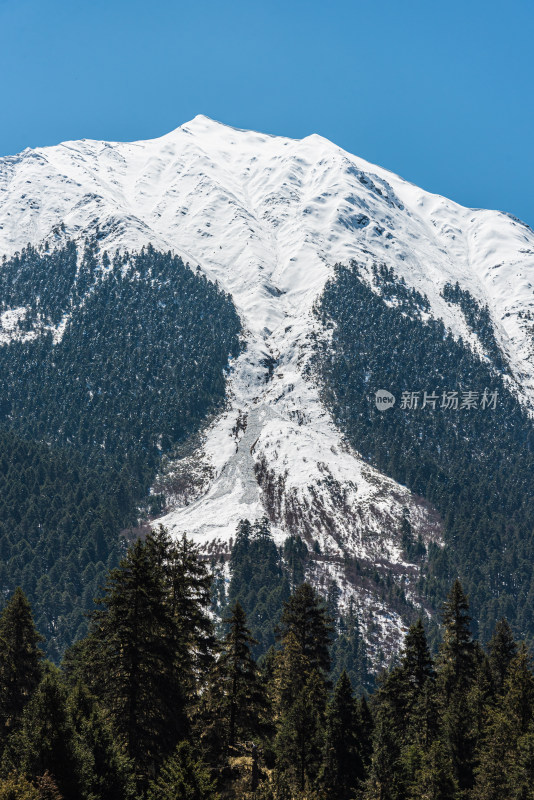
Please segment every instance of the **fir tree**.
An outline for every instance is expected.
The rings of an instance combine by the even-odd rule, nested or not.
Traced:
[[[157,779],[150,785],[147,796],[147,800],[207,800],[216,800],[215,782],[211,778],[209,770],[195,756],[190,742],[183,741],[177,747],[175,752],[165,763]]]
[[[207,674],[214,660],[215,638],[212,621],[210,617],[212,578],[208,570],[207,563],[201,560],[198,554],[198,547],[184,535],[176,544],[172,544],[166,531],[161,529],[158,534],[165,543],[161,552],[165,555],[164,578],[174,623],[178,636],[176,662],[179,677],[187,692],[194,697],[203,676]],[[152,540],[147,540],[150,547]]]
[[[68,711],[66,691],[62,685],[57,670],[51,669],[46,673],[25,709],[20,732],[14,734],[13,741],[8,744],[9,757],[14,766],[18,766],[27,777],[36,779],[48,772],[65,798],[89,798],[88,774],[91,766],[87,758],[87,752],[75,731]]]
[[[100,800],[126,800],[134,796],[134,786],[132,766],[115,737],[110,723],[94,698],[84,686],[78,683],[71,692],[68,698],[68,711],[75,731],[86,752],[89,765],[87,772],[87,778],[90,793]]]
[[[359,747],[358,735],[358,710],[353,695],[351,684],[346,672],[343,672],[335,686],[333,696],[327,706],[325,722],[325,741],[320,780],[327,797],[333,800],[350,800],[364,776],[364,769]]]
[[[176,649],[179,638],[176,620],[163,576],[162,566],[152,542],[137,541],[119,567],[111,572],[99,610],[94,613],[91,633],[86,651],[89,656],[88,675],[94,693],[111,713],[115,729],[125,744],[127,754],[134,764],[139,784],[142,788],[187,731],[183,695],[176,666],[178,655]]]
[[[280,629],[280,637],[282,641],[290,632],[294,635],[301,649],[303,657],[309,661],[310,669],[316,669],[325,674],[329,673],[330,665],[329,643],[332,631],[331,622],[323,605],[316,592],[310,584],[304,583],[297,588],[290,598],[284,605]]]
[[[497,693],[501,693],[503,689],[508,669],[517,652],[517,645],[514,639],[512,631],[506,619],[502,618],[497,624],[492,637],[488,645],[489,659],[494,683]]]
[[[275,749],[278,769],[286,773],[295,789],[302,792],[308,787],[313,787],[317,780],[324,734],[324,715],[326,700],[326,689],[324,679],[321,673],[314,668],[310,674],[285,712],[281,714],[277,720],[277,730],[275,740]]]
[[[4,609],[0,618],[0,719],[2,740],[15,728],[27,703],[30,699],[41,678],[41,664],[42,654],[38,646],[42,638],[38,633],[34,625],[30,606],[21,589],[17,588],[12,597]]]
[[[417,776],[417,784],[412,789],[410,800],[457,800],[458,796],[456,782],[453,775],[453,768],[449,750],[442,740],[438,739],[433,742],[424,757],[420,772]]]
[[[210,763],[221,765],[228,754],[228,750],[234,747],[237,742],[259,737],[264,731],[265,694],[256,665],[251,656],[250,647],[254,642],[246,625],[246,617],[240,605],[235,603],[231,616],[224,621],[230,627],[221,645],[221,652],[211,673],[207,688],[203,691],[196,720],[196,729],[206,757]]]
[[[364,794],[365,800],[404,800],[404,784],[402,772],[399,765],[399,761],[401,749],[398,733],[398,722],[396,718],[394,709],[386,697],[379,697],[374,718],[373,741],[372,755]]]
[[[397,708],[404,721],[402,734],[406,743],[411,742],[422,748],[428,748],[437,734],[438,722],[437,718],[436,675],[422,622],[420,618],[409,630],[406,636],[400,668],[401,674],[398,688],[395,690],[397,695]],[[400,710],[398,704],[401,699],[402,705]]]
[[[453,766],[454,777],[461,792],[471,788],[473,781],[474,752],[475,740],[473,735],[471,710],[469,704],[469,695],[474,683],[477,667],[477,648],[473,640],[470,628],[469,604],[460,583],[456,579],[445,603],[443,612],[444,638],[440,649],[438,667],[438,685],[440,690],[442,734],[444,742],[449,749]]]
[[[484,739],[478,755],[478,765],[476,769],[476,783],[473,793],[475,800],[507,800],[513,796],[522,797],[522,794],[517,794],[518,786],[524,785],[531,773],[532,765],[529,756],[529,750],[533,728],[534,710],[534,679],[530,666],[530,661],[526,650],[523,646],[510,664],[503,691],[494,706],[490,707]]]
[[[250,654],[250,646],[255,643],[246,625],[246,617],[239,603],[235,603],[231,617],[225,620],[230,628],[222,644],[222,651],[214,673],[215,680],[222,688],[222,701],[220,713],[226,717],[228,733],[228,744],[233,747],[237,738],[247,738],[257,736],[261,730],[261,714],[264,707],[264,702],[256,666]]]

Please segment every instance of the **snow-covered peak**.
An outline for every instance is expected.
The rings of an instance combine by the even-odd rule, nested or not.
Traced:
[[[507,355],[519,390],[531,400],[534,390],[533,328],[534,296],[534,231],[501,212],[469,209],[421,189],[394,174],[354,156],[315,133],[299,140],[236,129],[200,115],[158,139],[134,142],[72,141],[0,159],[0,256],[9,256],[29,243],[57,242],[65,237],[81,239],[99,227],[103,247],[137,249],[150,242],[157,248],[170,249],[201,269],[231,294],[243,320],[248,346],[231,371],[228,410],[207,430],[201,450],[188,464],[170,464],[160,481],[172,485],[173,470],[196,472],[196,484],[205,487],[199,496],[176,497],[164,521],[174,532],[189,531],[210,547],[227,547],[240,517],[258,518],[268,510],[280,537],[296,530],[320,541],[322,552],[341,559],[344,552],[381,563],[402,563],[398,532],[404,507],[410,507],[414,526],[425,538],[439,538],[440,526],[435,514],[400,486],[369,467],[347,446],[319,398],[319,388],[305,375],[309,338],[315,324],[311,309],[337,263],[386,264],[430,299],[431,311],[456,333],[473,340],[462,314],[440,296],[445,282],[458,282],[490,310],[499,343]],[[10,309],[4,315],[2,341],[10,339],[12,322],[24,309]]]
[[[502,341],[528,388],[533,386],[527,346],[531,336],[522,334],[516,311],[532,306],[533,231],[503,213],[466,209],[453,202],[422,190],[387,171],[351,155],[317,134],[296,140],[237,129],[200,115],[159,139],[128,143],[85,140],[30,150],[0,160],[0,253],[9,255],[30,241],[37,243],[48,237],[59,222],[65,223],[67,235],[81,236],[97,222],[108,231],[108,247],[141,245],[149,239],[196,262],[233,293],[252,330],[272,332],[289,312],[308,308],[336,261],[377,259],[392,265],[412,284],[430,296],[431,303],[448,324],[467,334],[438,295],[443,282],[458,279],[479,301],[489,304]],[[270,302],[272,296],[285,299]]]

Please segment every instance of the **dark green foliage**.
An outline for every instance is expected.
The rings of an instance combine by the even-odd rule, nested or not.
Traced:
[[[176,542],[172,542],[166,530],[160,526],[158,530],[152,533],[147,539],[147,543],[158,563],[161,570],[174,625],[178,635],[178,640],[175,648],[176,670],[187,695],[192,696],[202,687],[203,678],[212,666],[216,644],[212,621],[208,613],[211,605],[211,587],[212,579],[205,562],[199,558],[197,547],[184,535]]]
[[[256,643],[252,648],[252,654],[257,658],[265,657],[276,640],[276,632],[280,630],[283,607],[293,589],[302,582],[309,557],[309,551],[304,541],[297,535],[288,536],[280,553],[269,534],[269,523],[265,519],[253,525],[246,519],[239,523],[231,555],[231,579],[228,594],[229,603],[239,601],[246,613]],[[370,690],[374,684],[367,656],[367,649],[352,603],[346,616],[340,616],[338,606],[340,591],[336,583],[332,582],[328,588],[326,600],[326,611],[331,621],[337,623],[330,632],[331,658],[331,678],[335,683],[345,669],[358,692]]]
[[[300,685],[292,702],[281,708],[277,721],[277,731],[275,741],[275,750],[279,769],[286,772],[293,787],[303,792],[306,787],[311,788],[316,784],[321,760],[326,698],[326,688],[324,680],[317,670],[304,672],[301,678]]]
[[[335,800],[350,800],[365,775],[363,760],[360,752],[358,711],[347,672],[343,672],[335,686],[333,696],[327,707],[325,721],[325,739],[323,761],[319,782],[324,786],[326,797]]]
[[[35,779],[49,771],[64,798],[89,798],[89,789],[87,779],[90,766],[86,758],[87,754],[83,744],[76,733],[68,711],[66,692],[56,671],[51,669],[46,674],[31,699],[24,712],[20,735],[15,734],[14,740],[8,748],[9,756],[27,777]]]
[[[19,286],[19,275],[26,287],[17,302],[30,304],[53,271],[55,281],[63,280],[64,290],[54,291],[54,301],[45,298],[46,312],[36,307],[36,323],[41,335],[24,343],[15,341],[0,348],[0,420],[18,431],[74,447],[90,462],[121,464],[127,459],[142,481],[157,463],[160,455],[198,429],[203,419],[222,404],[225,394],[224,368],[239,351],[240,322],[230,298],[202,275],[189,269],[179,258],[155,251],[150,245],[138,254],[115,256],[112,266],[100,256],[95,241],[89,241],[76,277],[74,244],[68,243],[63,250],[41,255],[31,248],[3,266],[12,283]],[[57,344],[42,326],[47,322],[56,322],[68,312],[64,333]]]
[[[171,754],[177,742],[186,735],[185,701],[177,663],[182,632],[169,601],[162,562],[153,537],[149,537],[146,542],[137,541],[119,567],[110,574],[101,603],[101,608],[93,614],[92,626],[85,653],[85,678],[97,698],[110,710],[114,727],[136,768],[138,784],[143,787],[162,759]]]
[[[369,770],[368,785],[369,797],[378,797],[398,799],[410,796],[411,788],[417,784],[424,760],[438,734],[438,716],[434,666],[431,658],[422,624],[420,620],[408,630],[400,664],[383,676],[375,699],[375,715],[373,737],[373,751]]]
[[[9,260],[4,256],[0,273],[0,307],[2,312],[15,308],[24,308],[25,312],[19,322],[19,328],[21,332],[29,331],[36,326],[58,325],[69,306],[69,301],[73,295],[73,290],[76,282],[78,255],[76,243],[71,241],[58,251],[40,251],[30,245]],[[88,245],[80,272],[79,287],[83,284],[82,273],[93,271],[93,276],[96,268],[94,246]]]
[[[329,647],[332,630],[331,623],[325,608],[316,592],[310,584],[304,583],[299,586],[284,605],[281,619],[280,636],[282,640],[290,634],[294,636],[301,649],[303,657],[309,662],[310,668],[324,674],[328,674],[330,667],[330,660]]]
[[[470,625],[469,606],[460,582],[456,580],[443,607],[444,636],[439,655],[439,684],[442,720],[442,738],[451,756],[453,775],[461,790],[471,789],[473,782],[473,755],[476,742],[473,721],[473,711],[470,701],[476,678],[479,652],[471,634]]]
[[[252,647],[254,658],[266,653],[275,641],[275,630],[280,620],[283,602],[288,599],[290,592],[289,581],[285,573],[281,556],[270,534],[268,521],[264,519],[253,525],[247,520],[242,520],[238,527],[230,561],[232,575],[228,593],[229,607],[238,601],[246,614],[251,633],[257,644]]]
[[[280,648],[273,658],[272,675],[269,689],[275,724],[274,750],[279,771],[285,772],[291,786],[301,792],[313,786],[318,779],[323,747],[323,735],[327,690],[326,678],[330,665],[328,646],[331,629],[326,612],[319,598],[311,586],[305,583],[299,586],[284,605],[279,633]]]
[[[124,477],[114,473],[102,474],[84,467],[76,456],[24,440],[11,433],[0,430],[0,586],[4,595],[9,595],[20,584],[33,607],[38,629],[46,637],[46,654],[56,661],[73,639],[86,633],[87,623],[83,613],[93,609],[93,599],[104,582],[107,569],[118,563],[120,550],[118,531],[135,520],[131,500],[119,500],[126,493]]]
[[[289,574],[291,588],[294,588],[304,581],[305,569],[308,556],[308,549],[305,543],[301,537],[297,535],[291,535],[284,541],[283,550],[283,558]]]
[[[514,639],[513,634],[507,620],[503,618],[497,624],[493,636],[488,644],[489,660],[495,687],[499,693],[503,690],[505,681],[510,665],[517,653],[517,645]]]
[[[474,612],[476,630],[487,641],[496,618],[505,615],[522,635],[534,634],[534,581],[531,566],[534,561],[534,495],[531,490],[534,480],[534,428],[525,411],[502,379],[499,363],[481,359],[466,344],[446,331],[442,322],[422,315],[428,308],[428,301],[385,268],[374,268],[371,287],[354,266],[337,268],[315,311],[332,334],[326,342],[317,341],[315,366],[325,385],[324,398],[338,424],[358,451],[378,468],[430,501],[444,519],[446,549],[431,545],[424,570],[426,577],[421,586],[438,609],[454,576],[459,575],[470,596]],[[479,403],[485,389],[498,392],[496,409],[440,409],[442,391],[470,391],[479,392]],[[383,414],[375,408],[374,395],[377,389],[388,389],[398,398],[395,406]],[[418,409],[402,409],[401,392],[420,392]],[[438,394],[437,408],[421,408],[424,390]],[[482,311],[476,311],[478,333],[491,324]],[[405,549],[411,552],[415,544],[405,529]],[[485,347],[490,347],[489,334],[483,335]]]
[[[38,646],[41,639],[35,628],[29,603],[19,586],[4,609],[0,618],[0,747],[5,742],[5,738],[18,727],[24,709],[40,681],[42,672],[41,662],[42,654]]]
[[[246,625],[246,615],[237,601],[227,622],[229,630],[222,643],[220,655],[215,668],[213,679],[222,698],[217,712],[224,717],[228,733],[228,745],[234,746],[238,737],[241,741],[258,735],[261,729],[261,717],[264,706],[264,702],[255,664],[251,656],[250,647],[256,643],[250,634]]]
[[[493,325],[488,307],[480,305],[467,290],[461,288],[458,282],[454,285],[446,283],[442,291],[442,295],[448,302],[459,305],[463,312],[468,326],[477,336],[487,354],[496,368],[503,372],[507,371],[507,366],[496,340]]]
[[[243,610],[236,604],[215,662],[210,629],[198,622],[210,607],[201,560],[183,541],[174,546],[162,528],[131,548],[119,570],[112,571],[103,608],[95,615],[92,633],[71,650],[65,664],[66,684],[55,667],[46,667],[41,682],[30,691],[19,724],[7,736],[0,766],[0,797],[32,800],[156,800],[234,798],[238,800],[456,800],[531,800],[534,772],[534,674],[525,644],[516,645],[505,622],[499,623],[492,638],[489,658],[471,634],[468,601],[459,582],[454,583],[444,608],[444,639],[434,664],[420,619],[410,627],[397,664],[385,672],[369,702],[355,699],[347,672],[343,672],[330,695],[323,655],[330,631],[323,605],[303,584],[287,602],[279,649],[271,648],[263,661],[261,680],[250,652],[251,639]],[[193,655],[205,637],[211,642],[199,660]],[[29,611],[20,593],[11,605]],[[17,661],[21,684],[26,681],[24,661]],[[187,709],[194,723],[189,727],[181,710]],[[177,714],[186,724],[177,728]]]
[[[47,655],[57,662],[68,645],[88,631],[85,616],[109,569],[117,565],[121,554],[119,531],[137,524],[140,504],[146,501],[148,511],[158,511],[158,497],[145,500],[161,455],[197,432],[208,416],[221,408],[225,398],[225,370],[239,351],[240,321],[228,295],[170,254],[158,253],[150,246],[137,255],[123,253],[112,261],[99,251],[97,235],[79,255],[73,242],[55,250],[28,248],[10,260],[4,259],[0,279],[0,309],[25,308],[12,341],[0,344],[0,587],[3,597],[20,584],[33,605],[38,628],[47,640]],[[55,337],[50,328],[62,324],[62,335]]]
[[[441,682],[447,698],[455,691],[465,691],[474,677],[476,666],[476,648],[470,628],[471,620],[468,601],[459,580],[456,580],[443,607],[444,639],[440,649]]]
[[[85,686],[79,682],[71,692],[68,698],[68,708],[73,727],[85,751],[87,781],[90,794],[101,800],[127,800],[134,797],[135,791],[132,766],[116,738],[109,719]]]
[[[361,632],[357,616],[350,608],[347,616],[340,619],[339,629],[334,632],[331,645],[331,680],[336,684],[343,671],[347,673],[353,687],[358,694],[370,691],[374,688],[374,678],[369,661],[366,644]]]
[[[216,800],[215,783],[211,777],[208,769],[197,759],[190,743],[185,741],[179,744],[174,754],[165,763],[157,780],[152,783],[148,791],[147,800],[199,800]]]
[[[522,648],[510,664],[508,675],[504,685],[504,693],[490,710],[475,772],[477,780],[473,794],[474,800],[507,800],[532,797],[532,737],[534,733],[534,679],[526,650]]]
[[[207,760],[212,764],[220,764],[222,759],[240,742],[260,739],[265,729],[266,697],[256,664],[251,655],[251,648],[255,643],[247,627],[245,613],[237,601],[230,616],[225,622],[229,630],[221,643],[219,656],[211,671],[207,687],[202,694],[196,718],[196,730]]]

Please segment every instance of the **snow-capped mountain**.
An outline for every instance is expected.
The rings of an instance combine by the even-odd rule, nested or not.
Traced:
[[[534,307],[534,232],[519,221],[501,212],[469,209],[423,190],[385,170],[367,163],[315,134],[298,141],[234,129],[201,116],[156,140],[126,143],[81,140],[0,159],[0,254],[10,256],[27,244],[84,238],[98,227],[103,248],[139,248],[150,242],[158,249],[172,250],[231,294],[242,320],[247,346],[229,370],[228,409],[205,430],[200,447],[186,459],[166,462],[157,483],[167,492],[168,508],[161,520],[173,533],[188,532],[210,553],[228,549],[239,519],[269,515],[279,538],[296,531],[325,556],[323,575],[337,575],[344,554],[409,574],[400,546],[400,522],[408,507],[413,528],[426,540],[441,541],[441,524],[438,513],[404,487],[372,468],[349,446],[321,401],[321,388],[309,370],[311,337],[318,327],[311,310],[337,263],[385,264],[430,300],[430,313],[479,351],[481,345],[460,312],[441,295],[445,284],[457,282],[490,311],[497,341],[510,367],[509,381],[527,406],[534,401],[533,313]],[[9,338],[17,308],[3,314],[3,339]],[[395,632],[400,620],[383,608],[383,625]]]

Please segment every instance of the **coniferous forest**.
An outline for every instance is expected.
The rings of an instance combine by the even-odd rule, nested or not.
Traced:
[[[417,589],[435,615],[421,613],[394,581],[382,580],[382,599],[407,622],[403,647],[380,676],[374,670],[388,658],[369,649],[369,630],[361,631],[358,610],[330,576],[321,596],[306,580],[313,560],[324,555],[295,533],[276,546],[268,518],[240,521],[229,556],[201,556],[187,537],[175,542],[161,527],[126,547],[133,528],[161,512],[163,497],[150,492],[161,460],[192,440],[226,403],[226,377],[242,348],[240,319],[229,295],[174,256],[148,247],[136,254],[100,252],[98,232],[80,248],[70,241],[55,249],[29,247],[1,265],[0,313],[18,311],[0,346],[0,799],[71,800],[225,800],[534,800],[534,677],[529,651],[534,633],[533,427],[511,389],[489,315],[460,285],[445,284],[443,298],[459,308],[484,353],[482,357],[428,315],[428,300],[380,265],[366,281],[356,265],[339,267],[314,310],[327,336],[316,335],[311,371],[322,379],[323,399],[338,426],[365,459],[431,503],[443,519],[445,548],[412,540],[409,523],[401,530],[403,553],[417,565]],[[498,390],[499,407],[485,413],[430,414],[426,409],[377,411],[370,399],[378,387],[395,392],[487,389]],[[353,559],[360,578],[381,582],[381,577]]]
[[[136,254],[117,253],[113,260],[99,250],[98,232],[79,250],[72,241],[54,249],[29,247],[11,259],[3,259],[0,275],[0,311],[15,307],[23,309],[9,340],[0,344],[0,591],[3,598],[20,585],[31,602],[47,655],[57,663],[67,646],[87,632],[86,613],[104,580],[107,569],[118,564],[121,553],[120,531],[136,525],[141,511],[157,512],[161,498],[148,493],[162,456],[197,432],[209,417],[225,403],[225,372],[240,349],[240,320],[229,296],[171,254],[157,252],[150,246]]]
[[[534,675],[525,643],[516,642],[506,619],[497,623],[489,642],[481,643],[472,637],[468,600],[456,579],[442,608],[443,635],[437,653],[431,654],[421,619],[408,628],[398,660],[380,676],[375,690],[367,695],[355,692],[346,671],[331,681],[332,622],[325,604],[307,582],[298,584],[283,603],[274,645],[257,661],[253,655],[256,644],[247,615],[238,599],[229,605],[218,637],[212,621],[212,577],[187,537],[174,543],[162,527],[132,545],[118,566],[108,573],[106,584],[90,616],[88,634],[67,651],[59,668],[44,659],[29,603],[21,589],[14,591],[0,618],[0,798],[89,800],[211,800],[227,798],[265,800],[523,800],[534,797]]]
[[[373,465],[433,504],[443,518],[446,548],[431,545],[420,581],[420,591],[438,607],[455,576],[459,575],[471,599],[475,624],[483,640],[488,639],[495,621],[504,615],[520,635],[530,639],[534,634],[534,540],[531,533],[534,529],[534,425],[505,379],[502,357],[498,354],[487,308],[480,307],[467,291],[447,284],[443,292],[446,300],[461,307],[468,327],[476,333],[485,355],[481,358],[466,342],[454,337],[441,321],[428,316],[429,301],[384,266],[373,265],[369,283],[356,263],[348,267],[339,266],[316,306],[315,314],[332,336],[315,340],[315,368],[324,383],[323,396],[336,421],[356,449]],[[476,392],[480,398],[486,389],[498,392],[496,409],[445,410],[422,406],[423,391],[441,397],[444,392]],[[398,400],[387,413],[378,412],[373,401],[376,389],[390,390]],[[418,408],[402,409],[402,392],[420,394]]]

